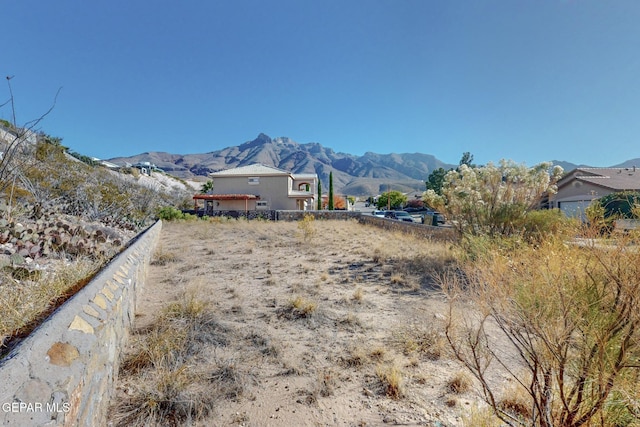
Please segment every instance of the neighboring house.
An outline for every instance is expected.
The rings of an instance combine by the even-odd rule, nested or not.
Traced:
[[[633,167],[625,168],[577,168],[564,175],[557,183],[558,192],[550,199],[550,207],[558,208],[567,215],[584,219],[584,211],[594,200],[615,192],[624,191],[640,191],[640,168]]]
[[[317,197],[316,192],[318,178],[316,174],[296,174],[261,164],[253,164],[246,166],[215,172],[208,175],[213,181],[213,189],[211,193],[194,195],[194,199],[197,205],[199,200],[204,201],[204,207],[206,212],[213,210],[315,210]]]
[[[164,172],[163,170],[159,168],[154,164],[151,163],[147,161],[143,162],[139,162],[134,164],[128,164],[128,163],[124,166],[135,168],[139,170],[141,174],[145,175],[150,176],[152,172]]]

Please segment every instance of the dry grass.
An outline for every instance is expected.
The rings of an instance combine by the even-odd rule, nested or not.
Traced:
[[[431,360],[438,360],[448,353],[448,344],[442,332],[442,325],[434,322],[427,326],[415,325],[403,328],[396,333],[395,340],[402,353],[408,356],[416,355],[417,356],[423,356]]]
[[[503,425],[502,421],[498,419],[490,408],[486,407],[481,408],[474,404],[470,409],[466,415],[462,419],[462,425],[465,427],[500,427]]]
[[[443,368],[435,332],[429,337],[433,315],[430,303],[445,308],[430,286],[432,276],[445,268],[451,254],[449,246],[348,221],[313,220],[306,223],[221,220],[216,222],[168,223],[162,228],[162,253],[181,255],[168,262],[152,266],[145,297],[153,305],[137,318],[142,324],[123,363],[119,391],[113,402],[129,402],[125,412],[134,412],[132,401],[144,409],[148,398],[141,390],[157,390],[157,364],[173,374],[175,394],[164,393],[167,399],[197,399],[198,393],[206,393],[200,405],[190,411],[174,406],[162,410],[170,425],[335,425],[337,420],[357,420],[362,425],[380,425],[393,416],[400,422],[429,426],[431,414],[454,413],[461,409],[448,407],[440,397],[447,377],[430,373]],[[428,314],[429,326],[407,328]],[[437,401],[441,408],[427,413],[418,409]],[[312,238],[304,239],[307,225],[316,231]],[[119,419],[117,404],[110,415],[111,422]],[[399,275],[398,283],[391,283],[392,271]],[[192,384],[184,390],[181,385],[186,377]],[[160,413],[145,413],[157,421]],[[143,418],[128,418],[134,426]],[[441,382],[437,388],[432,385],[435,378]],[[398,330],[406,332],[401,340]]]
[[[393,399],[399,399],[403,397],[404,393],[403,384],[404,380],[402,371],[396,364],[387,365],[379,364],[376,368],[375,372],[383,388],[385,395]]]
[[[154,252],[152,259],[150,263],[151,265],[164,266],[170,263],[176,262],[179,260],[178,256],[174,253],[170,251],[165,250],[160,244]]]
[[[357,287],[354,292],[352,296],[353,300],[354,300],[359,303],[362,302],[364,293],[362,287]]]
[[[127,392],[127,398],[121,398],[111,409],[111,419],[118,426],[181,424],[199,420],[210,414],[219,395],[228,396],[242,394],[242,375],[233,371],[233,364],[219,364],[211,369],[208,363],[201,363],[207,346],[226,346],[230,331],[219,324],[205,302],[197,298],[195,290],[183,294],[180,299],[167,305],[150,328],[139,330],[134,336],[133,350],[124,359],[121,366],[121,373]],[[212,393],[210,382],[216,383],[218,393]]]
[[[280,312],[280,316],[290,319],[294,319],[307,318],[311,317],[316,311],[319,305],[314,301],[310,300],[301,296],[297,296],[294,298],[289,300],[287,304],[282,309]]]
[[[69,264],[59,262],[60,267],[55,269],[55,274],[42,275],[36,281],[26,280],[19,280],[6,273],[0,274],[0,349],[5,346],[6,341],[11,338],[25,336],[44,318],[79,289],[84,286],[103,263],[85,258],[81,258]]]
[[[461,371],[454,374],[454,376],[449,379],[447,383],[447,389],[451,392],[457,394],[462,394],[467,392],[471,390],[472,384],[471,379],[467,373]]]

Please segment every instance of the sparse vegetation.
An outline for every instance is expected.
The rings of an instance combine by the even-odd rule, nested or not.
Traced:
[[[312,240],[316,235],[317,231],[315,224],[315,219],[313,215],[304,215],[303,219],[298,222],[298,229],[301,234],[302,238],[304,242],[308,242]]]
[[[219,361],[212,367],[205,363],[198,364],[194,363],[202,358],[208,345],[223,346],[227,344],[227,335],[230,331],[221,326],[212,314],[207,304],[192,291],[184,294],[179,300],[168,305],[149,329],[139,330],[134,337],[134,351],[128,354],[122,363],[121,372],[130,391],[127,398],[120,399],[112,409],[111,419],[119,426],[125,426],[179,424],[202,419],[213,411],[216,398],[237,396],[242,393],[244,377],[231,363]],[[212,393],[209,383],[215,383],[216,393]]]
[[[0,348],[4,347],[8,340],[15,337],[26,336],[42,319],[50,314],[63,301],[73,295],[98,269],[103,263],[86,258],[79,258],[73,263],[69,264],[59,261],[60,266],[56,270],[37,277],[35,281],[28,277],[16,278],[5,271],[0,274]]]
[[[315,301],[309,300],[301,296],[297,296],[290,300],[287,305],[282,312],[282,315],[288,318],[294,319],[311,317],[315,313],[317,309],[317,304]]]
[[[401,369],[394,364],[388,365],[379,364],[376,368],[376,374],[384,390],[384,393],[389,397],[393,399],[400,399],[404,395],[403,384],[404,379]]]
[[[357,302],[359,303],[362,302],[364,293],[362,287],[357,287],[354,291],[352,298]]]
[[[396,338],[401,351],[407,356],[415,354],[419,356],[423,356],[431,360],[437,360],[441,358],[447,353],[448,345],[446,340],[442,332],[442,327],[438,322],[437,326],[433,324],[429,326],[413,325],[407,328],[404,328],[397,333]]]
[[[384,419],[428,424],[431,417],[415,407],[415,396],[431,393],[430,400],[438,401],[445,382],[431,373],[437,362],[428,353],[425,335],[430,327],[420,322],[424,302],[440,300],[430,289],[419,287],[414,293],[390,284],[388,272],[398,268],[407,282],[420,283],[422,274],[430,275],[429,266],[439,266],[430,258],[445,259],[448,246],[415,238],[387,232],[349,221],[323,221],[323,228],[332,231],[309,245],[300,245],[299,222],[280,222],[226,221],[215,223],[200,221],[175,221],[166,223],[145,290],[152,305],[138,316],[139,328],[122,364],[121,378],[110,419],[116,420],[117,401],[135,402],[140,384],[151,381],[153,364],[133,362],[138,349],[147,348],[138,339],[160,339],[150,332],[171,317],[182,332],[170,332],[174,339],[153,345],[170,354],[164,359],[178,361],[192,382],[193,397],[204,388],[208,394],[207,408],[191,413],[191,419],[179,418],[176,424],[211,425],[231,425],[239,418],[246,424],[263,425],[267,423],[295,425],[310,419],[326,426],[336,422],[331,414],[318,412],[318,407],[339,407],[342,419],[360,419],[368,425]],[[217,338],[190,342],[190,318],[201,318],[206,312],[218,314]],[[412,351],[405,354],[396,332],[405,329],[416,344]],[[157,307],[158,297],[166,293],[178,295],[160,311]],[[193,304],[183,294],[182,289],[189,289],[198,285]],[[406,243],[415,247],[415,257],[405,258],[402,248]],[[441,409],[451,414],[462,409],[462,405],[451,408],[441,402]],[[200,315],[175,315],[189,306]],[[376,248],[380,256],[380,264],[370,261]],[[174,374],[175,390],[180,389],[182,378]],[[393,405],[403,409],[396,412],[385,405]],[[441,328],[441,323],[431,321],[434,329]],[[440,387],[431,387],[432,381],[439,381]],[[144,352],[138,359],[150,360]]]
[[[168,264],[174,262],[178,261],[178,257],[175,253],[168,251],[164,250],[162,246],[158,246],[154,252],[151,262],[152,265],[156,265],[163,266]]]
[[[448,390],[453,393],[457,394],[461,394],[467,392],[471,389],[472,384],[471,380],[465,372],[457,372],[453,377],[448,380],[447,385]]]
[[[597,421],[599,425],[613,426],[610,420],[638,417],[631,400],[619,400],[617,396],[637,396],[637,387],[629,385],[638,378],[640,350],[640,303],[637,297],[640,285],[640,253],[629,246],[630,240],[623,238],[612,246],[568,244],[562,235],[548,235],[534,245],[507,240],[508,251],[497,239],[477,251],[472,261],[465,267],[464,276],[451,277],[448,282],[453,311],[447,329],[447,337],[457,357],[480,382],[486,400],[502,420],[510,425],[537,426],[582,426]],[[527,397],[525,403],[499,399],[500,390],[489,379],[489,364],[500,364]],[[504,333],[512,345],[498,349],[489,336]],[[478,307],[471,316],[470,301]],[[521,373],[522,366],[526,369],[527,375]]]

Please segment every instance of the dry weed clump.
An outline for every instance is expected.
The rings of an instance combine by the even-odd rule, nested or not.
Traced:
[[[401,350],[406,356],[413,355],[423,356],[430,360],[438,360],[448,353],[448,344],[443,333],[443,326],[440,330],[435,324],[428,327],[413,326],[408,328],[404,328],[395,334],[395,339]]]
[[[361,303],[363,299],[364,293],[362,287],[358,286],[354,291],[353,295],[352,296],[353,300],[359,303]]]
[[[357,367],[361,367],[366,364],[369,360],[369,356],[367,352],[363,346],[354,346],[348,350],[348,353],[346,357],[342,357],[340,360],[343,365],[350,368]]]
[[[292,320],[312,317],[316,311],[318,307],[316,302],[305,298],[301,296],[297,296],[294,298],[289,300],[287,304],[278,311],[278,316]]]
[[[457,394],[462,394],[470,391],[472,386],[472,382],[469,376],[464,372],[457,372],[454,376],[447,381],[447,389],[451,392]]]
[[[276,358],[280,355],[281,351],[277,346],[273,344],[270,338],[255,332],[248,335],[247,338],[254,346],[258,348],[261,354],[272,357]]]
[[[151,376],[144,376],[144,382],[128,383],[130,398],[121,400],[118,404],[117,413],[113,414],[111,420],[115,426],[152,426],[175,425],[188,425],[207,416],[212,412],[214,405],[212,398],[198,381],[198,377],[185,366],[180,369],[170,370],[160,368]]]
[[[378,345],[374,347],[369,351],[369,357],[374,360],[379,361],[383,360],[386,354],[387,354],[387,350],[384,346]]]
[[[298,229],[302,239],[304,242],[308,242],[312,240],[317,234],[317,230],[315,224],[315,217],[312,215],[304,215],[303,219],[297,222]]]
[[[473,405],[467,413],[462,418],[462,423],[464,427],[502,427],[503,423],[494,413],[489,407],[478,407],[478,405]]]
[[[244,371],[240,362],[233,359],[218,361],[215,368],[211,372],[208,379],[212,387],[207,391],[218,398],[229,399],[237,399],[243,395],[249,384],[255,383],[255,376],[249,372]]]
[[[134,337],[133,352],[126,356],[121,365],[120,374],[128,392],[125,398],[118,399],[116,404],[110,409],[110,418],[116,426],[134,426],[188,424],[208,416],[213,410],[220,394],[212,393],[211,383],[220,380],[217,390],[226,396],[232,394],[236,395],[241,391],[236,376],[230,375],[221,366],[207,373],[207,363],[194,363],[203,360],[204,351],[209,347],[226,345],[230,331],[219,324],[204,302],[195,297],[195,292],[187,293],[179,300],[169,305],[159,316],[156,322],[147,328],[138,331]]]
[[[317,393],[322,397],[326,397],[334,395],[335,389],[338,383],[337,374],[331,369],[326,368],[318,371],[318,388]]]
[[[153,255],[153,257],[150,263],[151,265],[164,266],[170,263],[176,262],[179,260],[178,256],[174,253],[170,251],[165,250],[162,246],[158,246]]]
[[[402,370],[394,364],[388,365],[379,364],[376,367],[375,373],[383,388],[385,395],[393,399],[399,399],[403,397],[404,393],[404,380]]]

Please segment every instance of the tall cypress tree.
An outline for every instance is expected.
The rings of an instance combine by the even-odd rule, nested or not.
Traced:
[[[322,185],[320,179],[318,179],[317,190],[317,210],[322,210]]]
[[[333,179],[332,172],[330,172],[329,179],[329,185],[328,204],[328,209],[330,210],[334,210],[333,190]]]

